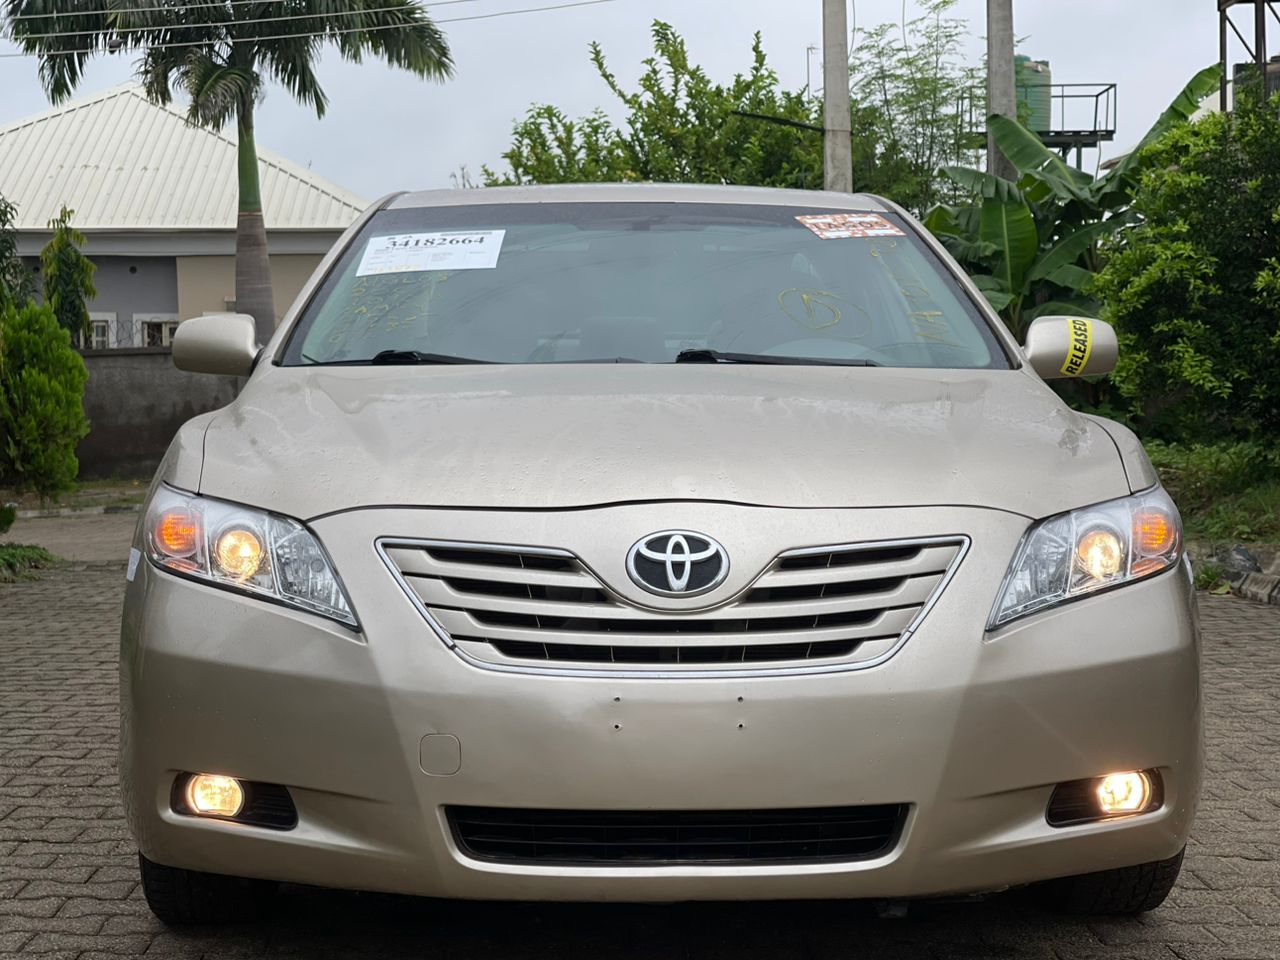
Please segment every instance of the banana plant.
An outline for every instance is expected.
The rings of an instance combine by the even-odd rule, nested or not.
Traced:
[[[997,114],[990,117],[987,125],[994,141],[1020,175],[1016,182],[964,166],[944,166],[940,172],[970,195],[968,203],[934,206],[923,221],[969,272],[974,282],[1019,340],[1034,317],[1050,314],[1096,315],[1099,306],[1090,294],[1093,276],[1099,266],[1098,241],[1132,222],[1127,207],[1144,165],[1142,149],[1193,115],[1202,99],[1219,85],[1220,67],[1216,64],[1197,73],[1145,135],[1134,150],[1098,179],[1073,167],[1015,119]]]

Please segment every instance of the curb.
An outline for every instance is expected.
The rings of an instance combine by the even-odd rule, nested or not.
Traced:
[[[1257,602],[1280,606],[1280,576],[1257,573],[1248,573],[1237,579],[1233,579],[1230,583],[1232,592],[1241,597]]]
[[[1258,551],[1267,562],[1264,566],[1268,572],[1254,572],[1248,573],[1225,571],[1223,581],[1229,586],[1231,594],[1259,603],[1280,606],[1280,553],[1273,544],[1249,545],[1248,549]],[[1186,546],[1194,568],[1206,562],[1215,562],[1213,558],[1227,544],[1190,541]]]
[[[120,505],[92,507],[20,510],[16,515],[17,519],[39,519],[63,517],[137,513],[140,505],[133,505]]]

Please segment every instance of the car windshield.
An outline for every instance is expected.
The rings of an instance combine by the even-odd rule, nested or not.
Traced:
[[[373,217],[335,265],[299,319],[282,360],[287,365],[392,362],[494,362],[499,363],[736,361],[845,363],[901,367],[1008,368],[1009,362],[987,322],[934,255],[897,214],[742,204],[581,202],[575,203],[481,204],[384,210]]]

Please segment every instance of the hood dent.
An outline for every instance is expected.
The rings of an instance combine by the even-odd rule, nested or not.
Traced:
[[[1066,408],[1041,382],[1018,371],[948,371],[791,367],[619,365],[384,368],[268,368],[252,379],[239,398],[212,421],[205,439],[204,492],[306,518],[349,508],[394,505],[520,509],[570,508],[622,502],[699,499],[777,507],[871,507],[951,504],[992,507],[1037,517],[1128,493],[1127,478],[1113,441],[1100,426]]]

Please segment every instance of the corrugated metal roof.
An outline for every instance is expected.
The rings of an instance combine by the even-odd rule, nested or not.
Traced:
[[[235,142],[222,134],[188,124],[182,111],[150,102],[137,85],[128,84],[0,128],[0,193],[17,206],[19,230],[43,230],[64,204],[75,211],[74,225],[83,230],[235,230],[237,207],[237,152]],[[344,230],[368,204],[364,199],[259,146],[262,196],[267,230]]]

